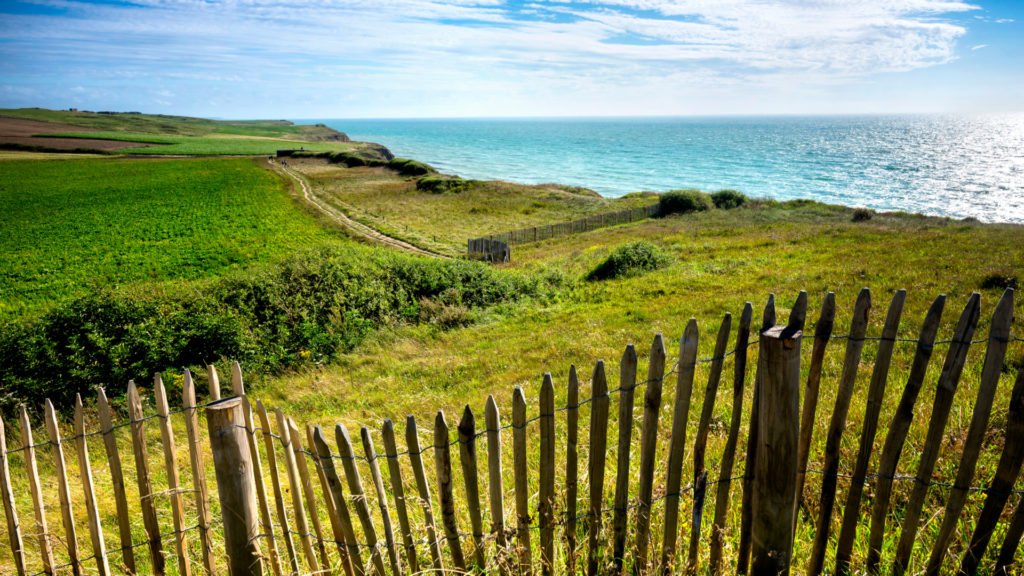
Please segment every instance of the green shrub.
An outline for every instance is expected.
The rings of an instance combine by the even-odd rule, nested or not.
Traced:
[[[464,180],[456,176],[436,175],[431,176],[425,176],[417,180],[416,186],[417,190],[434,194],[456,193],[460,193],[468,190],[473,181]]]
[[[677,213],[689,213],[709,210],[714,207],[711,197],[706,193],[696,190],[691,190],[674,190],[663,193],[659,199],[659,204],[660,214],[664,216]]]
[[[604,260],[587,275],[586,279],[591,281],[611,279],[635,275],[643,272],[650,271],[665,267],[671,262],[671,258],[655,245],[646,241],[636,241],[618,247],[611,252],[608,257]]]
[[[873,212],[871,210],[864,208],[857,208],[853,210],[851,220],[854,222],[862,222],[871,220],[873,216]]]
[[[281,263],[212,282],[202,289],[178,297],[108,290],[64,303],[34,321],[0,324],[0,411],[22,402],[37,404],[46,398],[67,407],[76,393],[91,394],[94,387],[103,384],[113,397],[124,392],[128,380],[149,381],[153,373],[190,367],[204,371],[205,365],[227,359],[238,360],[251,370],[272,374],[307,363],[329,361],[340,353],[352,350],[374,329],[387,324],[427,322],[446,328],[470,323],[476,309],[549,293],[545,283],[537,278],[494,269],[488,265],[469,261],[428,259],[361,247],[317,250],[295,256]]]
[[[746,195],[738,191],[729,189],[725,189],[715,192],[710,195],[712,201],[716,208],[721,209],[732,209],[745,205],[748,199]]]
[[[388,167],[403,176],[421,176],[435,172],[432,167],[424,163],[415,160],[400,158],[395,158],[388,163]]]
[[[989,290],[1000,289],[1012,289],[1016,290],[1018,287],[1018,280],[1016,276],[1006,272],[996,272],[986,275],[979,286],[983,289]]]

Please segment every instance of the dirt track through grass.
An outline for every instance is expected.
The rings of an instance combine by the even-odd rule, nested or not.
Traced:
[[[386,235],[375,229],[353,220],[341,211],[332,207],[317,197],[304,178],[285,165],[271,161],[270,166],[277,172],[285,175],[297,183],[301,189],[304,199],[326,215],[352,233],[373,243],[380,244],[418,255],[441,258],[449,258],[449,256],[426,250],[407,242]]]

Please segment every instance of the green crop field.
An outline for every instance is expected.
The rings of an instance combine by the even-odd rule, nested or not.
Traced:
[[[282,137],[289,136],[299,139],[314,139],[318,136],[329,134],[330,130],[320,126],[296,125],[284,120],[222,121],[190,117],[133,113],[101,113],[81,111],[51,110],[38,108],[0,109],[0,117],[6,117],[72,125],[99,131],[110,131],[197,136],[213,134],[229,134],[259,137]]]
[[[337,241],[338,235],[323,227],[293,199],[280,179],[249,159],[149,160],[116,159],[89,159],[58,161],[7,161],[0,165],[0,231],[0,318],[7,319],[40,311],[72,295],[94,291],[97,287],[179,279],[202,279],[285,255],[295,250]]]
[[[270,155],[281,149],[303,149],[319,152],[349,150],[354,148],[356,144],[337,142],[308,142],[275,138],[263,138],[223,135],[196,136],[159,135],[131,132],[106,132],[102,131],[60,134],[51,135],[55,137],[109,140],[117,141],[150,143],[154,146],[126,148],[118,152],[133,154],[188,155]],[[44,145],[46,139],[40,139]]]

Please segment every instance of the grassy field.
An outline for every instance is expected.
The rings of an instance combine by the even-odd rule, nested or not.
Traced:
[[[337,421],[376,428],[385,417],[398,421],[412,413],[427,427],[436,409],[444,409],[452,426],[466,404],[480,416],[486,396],[493,393],[507,416],[513,386],[523,386],[533,416],[543,372],[552,372],[556,385],[556,405],[563,405],[569,365],[579,367],[585,399],[594,362],[604,358],[611,388],[618,384],[619,359],[626,343],[636,343],[642,375],[652,337],[659,332],[666,335],[670,366],[678,357],[678,340],[688,317],[700,320],[700,357],[710,357],[723,313],[733,313],[734,327],[745,300],[754,301],[756,330],[768,292],[776,293],[781,323],[801,288],[810,292],[809,332],[812,328],[826,290],[838,293],[836,336],[848,333],[854,300],[862,286],[872,289],[873,300],[868,335],[878,336],[894,289],[907,288],[908,298],[898,336],[915,339],[927,308],[940,292],[949,295],[939,339],[948,339],[971,291],[982,291],[983,312],[976,338],[986,337],[989,317],[1002,289],[981,289],[989,276],[1024,276],[1024,227],[990,226],[903,215],[877,215],[870,222],[851,223],[849,209],[811,204],[788,204],[665,218],[514,248],[511,267],[579,279],[616,246],[642,237],[654,242],[675,259],[668,268],[633,278],[592,283],[581,281],[552,305],[516,309],[464,329],[441,332],[423,326],[383,332],[332,366],[262,382],[259,393],[263,401],[325,425]],[[952,482],[973,408],[984,351],[983,344],[972,349],[934,478]],[[975,484],[987,485],[995,466],[1013,378],[1024,364],[1024,344],[1012,344],[995,405],[992,436],[979,465]],[[835,341],[827,354],[810,467],[820,471],[827,427],[842,366],[845,341]],[[841,473],[852,473],[877,342],[865,347],[842,449]],[[923,442],[937,377],[947,346],[940,346],[933,358],[898,474],[913,474]],[[708,469],[715,478],[730,422],[732,363],[727,361],[723,387],[715,403],[708,449]],[[897,348],[875,444],[879,450],[908,374],[914,345],[905,343]],[[810,474],[805,494],[808,505],[799,518],[796,555],[803,559],[809,556],[821,476]],[[921,570],[946,496],[937,487],[930,492],[914,570]],[[705,363],[697,368],[688,438],[693,439],[709,368]],[[951,553],[958,556],[981,507],[982,496],[974,493]],[[666,385],[657,477],[663,479],[667,424],[674,395]],[[865,558],[871,493],[862,507],[855,559]],[[883,558],[891,558],[899,532],[898,521],[891,518]],[[731,515],[726,555],[735,554],[738,514]],[[841,480],[833,534],[835,538],[848,480]],[[911,484],[898,482],[895,502],[906,502]],[[693,476],[690,454],[683,472],[684,484]],[[810,342],[804,342],[804,371],[809,364]],[[639,400],[632,416],[639,427],[642,410]],[[1024,300],[1016,299],[1016,318],[1022,318]],[[738,490],[734,486],[732,511],[739,509]],[[616,438],[614,399],[610,438]],[[639,446],[638,431],[633,430],[634,455]],[[583,409],[579,420],[587,423],[590,411]],[[683,497],[684,518],[692,500]],[[610,448],[607,460],[614,462],[616,449]],[[705,524],[714,505],[707,502]],[[609,478],[605,497],[613,492]],[[746,406],[751,402],[748,379]],[[558,446],[560,464],[564,438]]]
[[[381,168],[346,168],[315,160],[291,160],[290,166],[306,175],[317,195],[354,218],[390,235],[438,252],[454,256],[466,254],[466,239],[509,230],[568,221],[594,214],[647,205],[655,201],[649,197],[637,195],[619,199],[607,199],[589,191],[554,185],[527,186],[498,181],[483,181],[475,183],[465,192],[440,194],[418,191],[414,180],[400,177],[392,171]]]
[[[279,178],[248,159],[172,160],[82,159],[61,161],[5,161],[0,168],[4,176],[0,184],[0,230],[0,319],[38,313],[69,297],[109,286],[209,278],[281,257],[299,249],[340,241],[338,234],[322,227],[292,196]]]
[[[158,135],[136,132],[101,131],[76,133],[56,134],[52,137],[108,140],[154,144],[148,147],[128,148],[118,151],[127,154],[192,155],[200,156],[221,155],[273,155],[277,150],[284,149],[304,148],[311,151],[338,151],[355,149],[359,144],[340,142],[309,142],[266,137],[255,137],[220,134],[198,136]]]
[[[0,116],[79,126],[97,131],[109,131],[188,136],[202,136],[214,134],[225,134],[256,137],[289,137],[300,140],[314,140],[335,135],[334,131],[322,126],[296,125],[284,120],[222,121],[190,117],[133,113],[101,113],[82,111],[52,110],[37,108],[20,109],[0,109]]]

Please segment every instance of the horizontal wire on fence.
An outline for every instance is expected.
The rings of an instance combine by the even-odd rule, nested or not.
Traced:
[[[882,479],[894,481],[911,481],[929,487],[937,487],[945,489],[956,489],[987,494],[991,493],[995,494],[1012,495],[1024,495],[1024,489],[1011,490],[1005,491],[994,491],[991,487],[970,485],[968,486],[958,486],[954,483],[933,480],[923,481],[914,475],[895,474],[886,476],[878,473],[867,473],[862,477],[856,477],[851,474],[840,472],[836,472],[837,477],[854,480],[865,484],[870,479]],[[814,469],[808,469],[803,471],[805,474],[825,475],[825,471]]]
[[[113,425],[108,429],[102,429],[66,436],[62,436],[58,442],[49,439],[29,445],[20,446],[3,451],[4,456],[39,447],[59,445],[81,439],[105,435],[121,428],[163,417],[160,413],[147,415],[137,420],[130,419]],[[198,410],[235,397],[234,395],[224,397],[219,400],[213,400],[193,406],[184,406],[168,412],[167,417],[185,413],[194,410]]]
[[[96,430],[80,434],[62,437],[61,442],[100,436],[121,428],[163,417],[159,414],[150,414],[140,419],[123,421],[113,425],[107,430]],[[951,344],[967,344],[971,345],[989,342],[998,342],[1002,343],[1017,342],[1024,343],[1024,338],[1012,335],[1006,339],[995,337],[982,338],[965,341],[951,339],[934,341],[930,345],[935,346]],[[921,343],[921,339],[911,338],[892,338],[877,336],[856,337],[847,334],[830,336],[830,340],[869,341],[913,343]],[[651,381],[642,381],[629,388],[617,388],[609,390],[605,395],[588,398],[575,404],[556,408],[554,412],[561,412],[578,408],[601,398],[625,391],[631,391],[649,384]],[[219,400],[214,400],[193,406],[181,407],[168,412],[167,417],[207,407],[217,402],[233,398],[236,396],[226,396]],[[696,359],[694,364],[703,364],[725,359],[739,352],[736,347],[721,355]],[[3,451],[5,455],[13,454],[32,448],[54,445],[53,440],[46,440],[29,446],[21,446]],[[669,372],[662,377],[663,380],[677,371],[679,367],[678,360]],[[379,455],[376,457],[396,457],[409,454],[408,450],[392,455]],[[759,338],[748,341],[747,348],[751,347],[759,343]],[[351,459],[369,461],[363,456],[354,455]],[[250,431],[263,432],[262,427],[254,426]],[[527,420],[526,425],[541,418],[537,416]],[[269,435],[281,441],[280,436],[271,431]],[[512,424],[501,426],[502,430],[514,428]],[[428,450],[437,446],[426,446],[421,452]],[[476,434],[478,438],[488,431]],[[459,441],[455,440],[450,446],[456,445]],[[338,459],[346,458],[334,455]],[[689,364],[686,368],[693,368]]]
[[[617,387],[599,396],[593,396],[571,405],[562,406],[554,409],[555,413],[577,409],[602,398],[609,398],[616,394],[628,391],[634,391],[649,384],[654,380],[645,380],[628,387]],[[523,429],[547,416],[539,414],[527,419],[520,427],[511,422],[494,429],[484,429],[474,434],[473,438],[465,441],[457,437],[446,444],[449,448],[460,444],[474,441],[492,432],[513,429]],[[359,461],[370,463],[382,458],[391,459],[410,455],[414,452],[407,449],[392,453],[382,452],[370,458],[357,454],[347,456],[331,453],[331,459]],[[885,341],[915,343],[920,343],[920,339],[906,338],[891,338],[875,336],[866,336],[857,338],[848,334],[830,337],[834,340],[869,341]],[[944,340],[932,342],[933,346],[952,344],[977,344],[991,341],[1008,342],[999,338],[991,337],[968,341]],[[700,358],[686,368],[691,368],[698,364],[709,363],[726,359],[739,351],[738,346],[718,356]],[[284,445],[285,439],[272,431],[265,431],[260,427],[253,427],[252,432],[260,431],[276,439]],[[442,445],[428,444],[415,453],[420,456],[433,449],[441,449]],[[663,381],[678,371],[680,363],[677,359],[672,368],[659,379]],[[319,455],[305,448],[299,451],[314,460],[319,459]],[[760,343],[759,337],[747,342],[746,349]],[[1024,342],[1023,338],[1011,337],[1008,340]],[[420,427],[423,432],[431,434],[431,430]],[[981,486],[970,489],[982,490]],[[238,426],[247,430],[251,430],[244,426]]]

